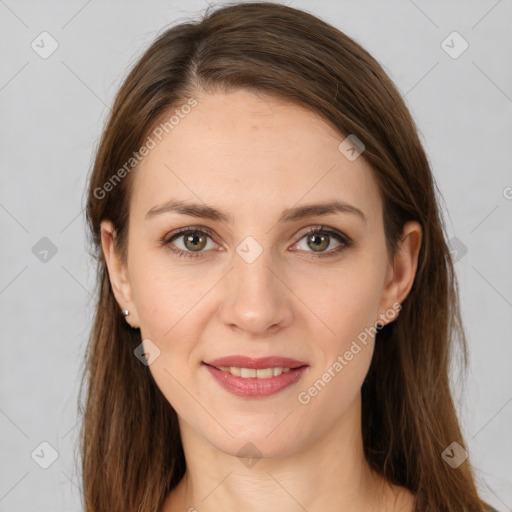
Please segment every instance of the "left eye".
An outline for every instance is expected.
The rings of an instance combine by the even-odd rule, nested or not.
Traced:
[[[300,242],[305,239],[305,246],[314,250],[310,251],[303,249],[307,252],[319,253],[317,255],[322,256],[326,253],[325,255],[330,255],[334,253],[338,253],[340,250],[349,245],[348,241],[340,234],[335,231],[315,228],[309,231],[301,238],[297,244],[298,247]],[[327,251],[330,246],[334,238],[338,244],[334,249]]]

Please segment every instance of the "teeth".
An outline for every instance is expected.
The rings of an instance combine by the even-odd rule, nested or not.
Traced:
[[[229,367],[226,369],[222,371],[227,371],[231,373],[232,375],[237,376],[241,376],[241,369],[236,367],[233,367],[229,368]]]
[[[225,372],[228,372],[235,376],[245,378],[257,378],[264,379],[273,377],[290,371],[290,368],[275,367],[271,368],[261,369],[254,369],[234,367],[220,367],[219,369]]]
[[[257,377],[257,372],[261,371],[260,370],[244,368],[240,368],[240,376],[243,378],[253,378]]]

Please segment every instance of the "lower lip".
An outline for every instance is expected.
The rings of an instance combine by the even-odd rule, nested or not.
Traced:
[[[305,371],[308,367],[304,366],[294,369],[280,375],[265,379],[251,378],[245,378],[234,376],[229,372],[225,372],[209,365],[204,364],[210,373],[222,387],[231,393],[243,397],[266,397],[274,395],[299,381]]]

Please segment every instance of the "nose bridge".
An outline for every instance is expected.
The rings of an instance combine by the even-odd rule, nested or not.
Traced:
[[[286,288],[276,276],[276,263],[272,258],[272,251],[270,247],[264,247],[252,237],[248,237],[239,244],[233,256],[233,268],[229,274],[230,286],[230,292],[223,305],[223,322],[254,334],[261,334],[276,326],[283,326],[291,320],[291,312],[288,294],[286,294]]]

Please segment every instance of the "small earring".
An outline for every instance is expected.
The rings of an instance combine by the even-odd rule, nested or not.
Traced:
[[[122,313],[124,317],[128,316],[130,312],[128,311],[130,310],[124,309],[123,308]]]

